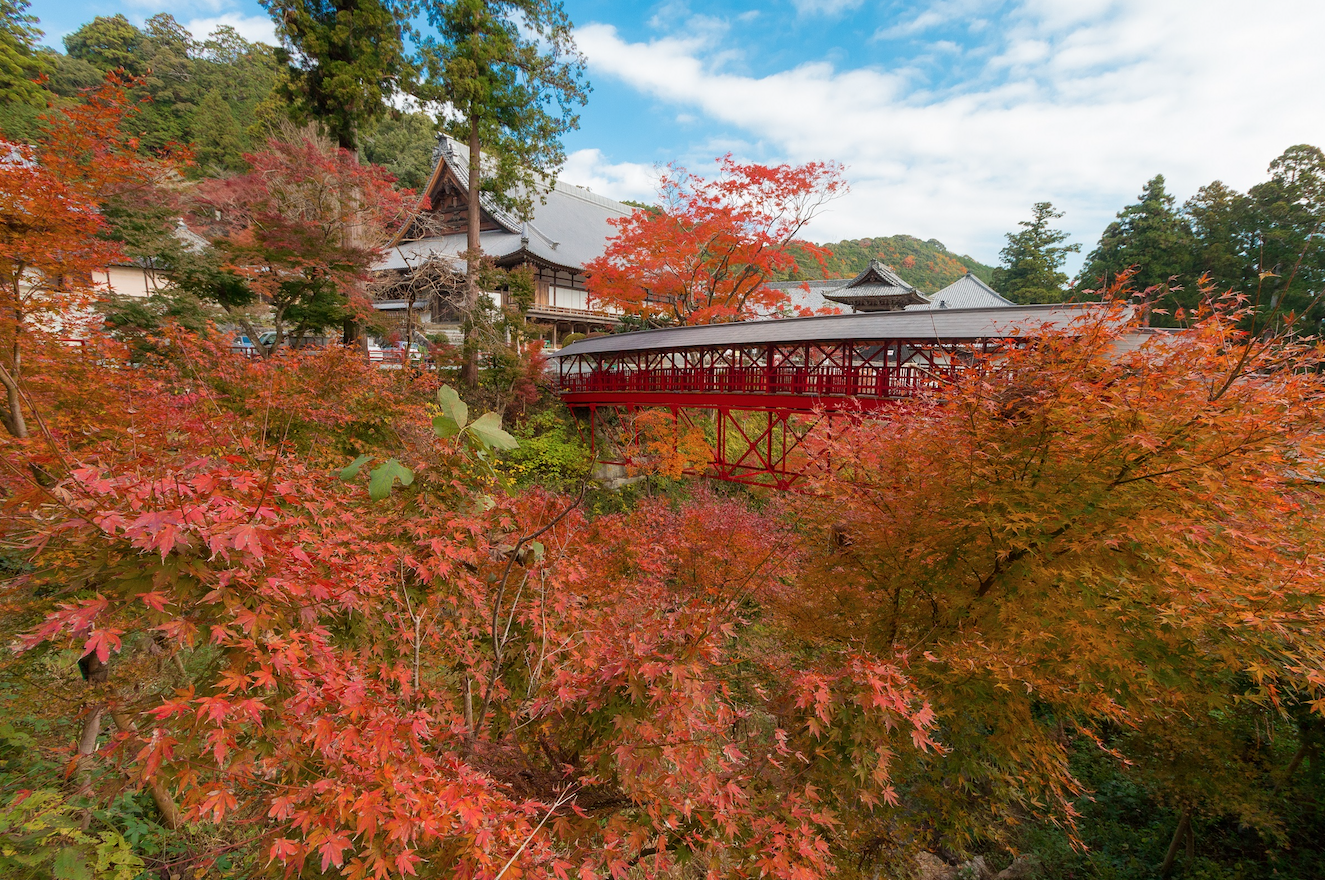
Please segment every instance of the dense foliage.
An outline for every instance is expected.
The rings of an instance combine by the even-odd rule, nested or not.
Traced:
[[[729,155],[718,159],[719,175],[706,179],[674,165],[661,176],[657,208],[637,208],[628,217],[608,221],[617,229],[603,254],[587,264],[589,298],[596,306],[614,309],[643,322],[693,324],[738,320],[775,313],[787,307],[788,295],[765,284],[796,267],[797,254],[826,256],[823,249],[798,238],[826,202],[847,189],[840,166],[833,163],[769,166],[739,163]]]
[[[1076,286],[1083,289],[1105,288],[1121,273],[1130,270],[1137,289],[1149,289],[1154,308],[1153,323],[1170,326],[1184,323],[1201,303],[1201,276],[1218,288],[1237,290],[1253,302],[1259,321],[1275,314],[1277,320],[1290,318],[1309,333],[1316,330],[1325,313],[1319,294],[1325,282],[1325,251],[1319,243],[1325,212],[1325,154],[1317,146],[1297,145],[1288,148],[1268,166],[1269,179],[1240,194],[1218,180],[1202,188],[1180,208],[1167,190],[1162,174],[1147,182],[1137,202],[1124,208],[1106,229],[1082,270]]]
[[[989,372],[970,372],[944,399],[905,407],[832,441],[840,468],[824,478],[813,520],[833,551],[807,568],[808,594],[821,597],[805,620],[806,631],[839,643],[917,658],[907,673],[937,713],[936,738],[950,749],[943,760],[907,756],[918,813],[937,823],[955,850],[981,840],[1015,839],[1027,815],[1072,822],[1083,789],[1069,759],[1083,748],[1126,762],[1128,782],[1185,816],[1241,824],[1274,841],[1296,809],[1280,790],[1298,767],[1290,758],[1296,745],[1312,749],[1325,663],[1320,615],[1325,612],[1319,476],[1321,383],[1317,374],[1294,369],[1319,358],[1319,349],[1241,336],[1232,329],[1243,316],[1233,308],[1210,315],[1183,337],[1158,336],[1135,351],[1120,354],[1114,344],[1125,328],[1094,318],[1063,333],[1037,334],[1035,346],[1002,356]],[[868,442],[882,429],[891,442]]]
[[[899,868],[917,848],[997,860],[1026,845],[1071,863],[1070,839],[1100,839],[1088,786],[1109,785],[1200,831],[1203,854],[1222,821],[1247,826],[1261,865],[1302,830],[1300,801],[1320,780],[1316,713],[1325,683],[1318,422],[1320,378],[1296,367],[1321,352],[1235,333],[1236,313],[1208,315],[1197,332],[1116,355],[1122,315],[1099,317],[988,361],[942,395],[866,421],[828,440],[838,465],[806,498],[726,499],[702,490],[589,516],[572,441],[543,414],[515,432],[533,446],[523,454],[492,413],[476,418],[435,376],[376,371],[347,349],[249,360],[171,329],[162,355],[122,370],[123,349],[106,340],[74,351],[35,329],[25,387],[44,431],[6,444],[3,473],[5,640],[21,648],[4,665],[8,712],[4,821],[40,830],[3,852],[33,865],[118,859],[132,871],[169,866],[238,877],[293,869],[352,877],[444,872],[449,876],[672,876],[688,863],[731,877],[813,877]],[[541,467],[563,491],[505,480]]]
[[[1068,275],[1061,270],[1068,254],[1080,251],[1080,243],[1066,244],[1067,233],[1051,228],[1049,224],[1064,215],[1046,201],[1034,204],[1031,221],[1020,221],[1021,231],[1006,235],[1008,244],[1000,253],[1001,265],[993,271],[992,287],[1006,298],[1019,303],[1059,302],[1067,297]]]
[[[142,104],[132,131],[148,150],[158,151],[169,144],[198,144],[196,173],[217,173],[242,167],[242,153],[263,139],[258,119],[269,111],[281,72],[272,48],[244,40],[231,28],[223,26],[199,43],[167,13],[152,16],[141,30],[120,15],[96,18],[65,38],[66,54],[42,49],[41,56],[51,69],[44,100],[61,105],[77,100],[81,90],[93,86],[108,72],[119,70],[139,78],[131,95]],[[8,115],[3,130],[11,138],[28,138],[36,131],[28,116]]]
[[[277,53],[278,60],[287,65],[289,72],[284,84],[284,93],[304,121],[316,121],[325,127],[340,149],[356,151],[361,129],[388,114],[392,98],[401,91],[413,73],[405,45],[409,5],[398,6],[381,0],[264,0],[263,4],[274,19],[283,44]]]
[[[92,274],[124,256],[125,244],[158,235],[170,221],[168,184],[176,168],[174,162],[145,155],[140,142],[125,130],[135,112],[127,97],[127,82],[112,74],[83,101],[38,117],[41,133],[34,145],[15,144],[0,138],[0,383],[5,389],[4,427],[12,434],[23,438],[28,432],[22,405],[25,343],[30,332],[77,322],[78,315],[98,298]]]
[[[312,129],[297,130],[287,125],[282,137],[272,137],[262,151],[245,155],[251,171],[223,179],[203,182],[194,204],[195,226],[207,230],[226,265],[269,305],[275,338],[261,349],[267,355],[283,345],[288,330],[296,347],[304,335],[339,325],[348,318],[366,318],[373,309],[365,296],[369,268],[381,258],[381,248],[404,220],[407,198],[383,169],[358,161],[350,151],[336,146]],[[246,317],[238,317],[254,340],[259,336]]]

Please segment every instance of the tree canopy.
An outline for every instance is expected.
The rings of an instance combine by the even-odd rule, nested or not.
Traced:
[[[241,277],[270,305],[276,340],[262,351],[269,354],[282,346],[289,328],[296,343],[306,334],[339,324],[349,317],[363,317],[372,308],[361,296],[367,272],[404,216],[404,198],[381,168],[357,162],[349,151],[337,147],[314,130],[289,127],[280,135],[270,139],[264,150],[244,156],[251,169],[244,174],[203,183],[195,209],[198,227],[210,230],[214,244],[225,257],[228,269]],[[249,325],[250,337],[256,341],[259,334]]]
[[[1135,326],[1114,310],[990,355],[941,393],[819,437],[837,463],[806,496],[749,502],[700,489],[592,514],[580,496],[502,484],[500,454],[516,443],[495,413],[475,414],[434,376],[383,373],[345,349],[251,361],[174,329],[165,355],[124,370],[114,341],[94,341],[94,358],[58,346],[43,349],[27,385],[50,433],[37,443],[9,441],[3,478],[6,532],[26,563],[0,583],[18,698],[73,743],[64,753],[84,789],[77,804],[143,798],[134,840],[162,841],[189,828],[190,849],[168,859],[107,837],[55,837],[81,860],[101,846],[144,868],[165,862],[237,877],[304,869],[345,877],[408,876],[437,863],[460,875],[670,876],[684,864],[722,864],[728,877],[810,878],[906,867],[917,847],[967,856],[1024,846],[1027,826],[1075,828],[1088,801],[1072,755],[1093,755],[1193,824],[1238,821],[1271,839],[1290,830],[1294,797],[1314,791],[1283,752],[1312,742],[1310,714],[1325,689],[1318,431],[1320,351],[1284,338],[1242,335],[1228,303],[1185,337],[1157,337],[1119,357],[1117,342]],[[116,731],[97,747],[103,716]]]
[[[26,0],[0,0],[0,106],[21,104],[44,107],[45,103],[42,90],[35,80],[47,72],[48,67],[37,47],[37,41],[43,33],[36,27],[38,20],[26,11],[30,5]]]
[[[386,0],[263,0],[263,5],[273,17],[284,45],[278,59],[289,64],[290,77],[286,82],[286,93],[305,120],[315,120],[326,128],[341,149],[358,150],[361,129],[387,113],[393,97],[406,89],[413,71],[405,45],[408,26],[404,16],[412,6]]]
[[[561,136],[579,126],[576,108],[586,103],[589,87],[584,78],[584,61],[573,40],[572,25],[560,2],[542,0],[430,0],[423,5],[432,31],[420,40],[420,59],[425,77],[418,96],[447,104],[438,120],[471,148],[471,177],[496,204],[527,217],[537,196],[536,184],[549,185],[565,158]]]
[[[603,254],[588,265],[590,295],[594,303],[648,321],[687,324],[739,320],[787,307],[787,293],[766,286],[767,282],[797,266],[797,258],[826,251],[798,238],[826,202],[846,190],[841,167],[833,163],[768,166],[738,163],[728,155],[718,160],[719,175],[705,179],[674,165],[661,177],[659,209],[636,209],[629,217],[611,221],[618,231]]]
[[[1157,175],[1146,183],[1136,203],[1125,207],[1105,230],[1098,245],[1088,256],[1081,272],[1082,284],[1094,288],[1105,289],[1132,266],[1138,267],[1131,281],[1141,290],[1156,289],[1158,296],[1166,296],[1173,285],[1182,285],[1182,278],[1190,271],[1193,240],[1189,224],[1176,207],[1174,197],[1168,193],[1163,175]]]
[[[130,94],[140,103],[130,125],[147,149],[160,153],[175,145],[197,144],[198,163],[185,170],[193,177],[242,168],[242,154],[264,140],[267,134],[260,119],[259,105],[279,100],[281,118],[286,115],[284,102],[275,95],[281,70],[272,48],[244,40],[231,27],[222,25],[199,43],[170,14],[160,12],[138,28],[122,15],[96,18],[65,37],[66,53],[37,49],[31,57],[48,79],[29,96],[33,110],[19,109],[0,117],[0,132],[11,139],[31,140],[39,136],[38,109],[47,105],[68,106],[78,101],[84,91],[95,88],[106,73],[122,69],[136,78]]]
[[[1001,264],[993,273],[991,286],[999,293],[1014,302],[1023,303],[1061,302],[1065,297],[1068,277],[1062,270],[1068,254],[1080,251],[1080,244],[1065,245],[1068,234],[1050,227],[1050,221],[1064,217],[1063,213],[1055,210],[1050,202],[1038,202],[1033,207],[1032,220],[1019,222],[1022,232],[1006,234],[1008,245],[1000,252]]]
[[[0,381],[6,391],[5,428],[19,439],[28,435],[23,389],[24,353],[28,338],[37,327],[58,327],[71,320],[97,297],[92,274],[123,255],[124,238],[151,236],[165,224],[174,225],[166,212],[137,211],[132,219],[142,221],[136,230],[118,229],[130,216],[119,208],[129,203],[148,207],[161,198],[162,185],[175,169],[172,161],[149,156],[127,129],[137,109],[126,94],[129,83],[112,74],[81,103],[39,117],[43,133],[34,146],[0,140],[0,269]]]

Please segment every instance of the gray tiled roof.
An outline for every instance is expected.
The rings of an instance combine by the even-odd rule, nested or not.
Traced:
[[[1090,303],[1037,305],[988,308],[880,312],[688,326],[596,337],[575,342],[550,357],[634,351],[806,342],[906,340],[967,340],[1004,338],[1045,325],[1058,328],[1066,327],[1100,305]]]
[[[839,304],[830,302],[824,297],[847,284],[847,279],[776,282],[768,283],[767,287],[786,293],[791,306],[817,311],[828,308],[841,312],[848,308]]]
[[[890,267],[878,260],[872,259],[864,270],[846,284],[839,294],[846,295],[848,291],[886,287],[898,288],[902,291],[914,291],[916,288],[908,283],[895,273]]]
[[[481,232],[481,244],[485,253],[496,258],[511,257],[523,251],[532,258],[576,270],[603,253],[608,239],[617,231],[607,223],[609,219],[628,216],[632,211],[630,207],[577,186],[557,181],[553,187],[540,186],[533,202],[533,216],[527,223],[498,208],[487,198],[483,207],[503,229]],[[467,247],[464,233],[423,239],[394,246],[377,269],[401,269],[417,265],[432,256],[459,264],[459,256]],[[468,185],[468,148],[456,140],[447,137],[438,156],[438,162],[446,162],[463,185]]]
[[[929,302],[906,305],[906,311],[955,308],[960,309],[1014,306],[1013,302],[1001,296],[975,275],[968,273],[935,293],[928,295]],[[768,287],[786,292],[794,305],[817,311],[825,306],[847,308],[830,300],[841,294],[848,283],[848,279],[827,279],[796,282],[771,282]]]
[[[908,305],[906,310],[949,309],[960,309],[1014,306],[1013,302],[1003,297],[973,274],[968,273],[930,296],[928,303],[922,304]]]
[[[865,269],[842,288],[823,294],[825,298],[834,302],[850,305],[861,311],[898,308],[908,304],[922,304],[928,301],[919,291],[900,277],[888,266],[877,260],[871,260]]]

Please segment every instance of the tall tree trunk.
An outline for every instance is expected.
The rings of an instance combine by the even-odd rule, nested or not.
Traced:
[[[263,358],[268,357],[271,353],[268,348],[262,345],[259,340],[259,334],[255,326],[249,318],[240,316],[238,322],[245,332],[254,348]]]
[[[1159,872],[1161,877],[1168,877],[1172,872],[1180,846],[1188,836],[1190,829],[1190,811],[1184,810],[1181,814],[1179,822]],[[1189,844],[1189,850],[1195,847]]]
[[[353,204],[351,215],[351,222],[342,228],[342,243],[347,246],[356,246],[362,243],[363,237],[359,220],[361,212],[360,193],[356,190],[349,194]],[[368,341],[360,321],[353,317],[346,317],[343,322],[342,344],[347,345],[357,344],[365,360],[368,360]],[[348,151],[356,165],[360,161],[353,131],[339,138],[339,147]]]
[[[102,720],[106,707],[104,703],[97,703],[89,711],[85,718],[78,746],[78,781],[76,793],[90,801],[94,794],[92,772],[93,756],[97,749]],[[87,830],[93,817],[90,809],[85,809],[79,819],[83,830]]]
[[[479,129],[477,120],[472,114],[469,123],[469,174],[467,216],[466,285],[462,316],[464,334],[462,370],[460,378],[463,385],[468,388],[476,388],[478,380],[478,363],[477,326],[479,290],[481,204],[480,199],[481,174]]]
[[[4,385],[6,391],[7,409],[4,420],[5,427],[11,435],[17,438],[24,438],[28,437],[28,431],[21,407],[21,397],[17,379],[0,363],[0,384]]]
[[[414,331],[413,318],[413,310],[415,306],[416,291],[412,282],[408,289],[407,298],[407,304],[405,324],[405,364],[409,365],[412,340]]]
[[[15,308],[15,318],[14,337],[12,349],[12,372],[0,361],[0,382],[6,389],[7,411],[4,415],[4,425],[11,435],[17,438],[27,438],[29,434],[23,414],[19,381],[21,374],[21,339],[23,316],[21,308]],[[14,292],[17,302],[18,292],[18,282],[14,282]]]

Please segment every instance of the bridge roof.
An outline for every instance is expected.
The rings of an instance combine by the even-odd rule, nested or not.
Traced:
[[[580,340],[549,356],[554,357],[620,353],[649,350],[664,350],[814,342],[906,340],[971,340],[1009,338],[1044,326],[1063,329],[1094,309],[1103,308],[1097,303],[1010,306],[969,309],[939,309],[864,313],[676,327],[595,337]]]

